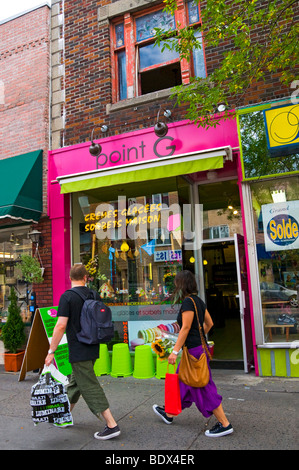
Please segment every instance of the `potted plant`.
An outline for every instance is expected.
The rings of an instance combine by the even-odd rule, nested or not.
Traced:
[[[20,269],[17,278],[22,279],[28,283],[32,284],[36,284],[44,282],[43,275],[44,268],[41,267],[38,259],[27,254],[21,254],[21,261],[18,267]]]
[[[10,303],[8,307],[8,316],[6,322],[2,328],[1,337],[6,351],[4,354],[4,364],[6,372],[16,372],[20,370],[25,350],[20,351],[19,349],[24,343],[26,338],[25,333],[25,327],[21,315],[20,307],[18,305],[17,295],[15,290],[12,286],[9,297]]]

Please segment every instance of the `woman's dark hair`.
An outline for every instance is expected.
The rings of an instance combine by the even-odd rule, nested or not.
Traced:
[[[173,297],[173,304],[183,300],[187,296],[191,294],[197,294],[198,290],[196,281],[195,277],[193,273],[187,270],[183,270],[177,274],[174,281],[175,287],[172,297]]]

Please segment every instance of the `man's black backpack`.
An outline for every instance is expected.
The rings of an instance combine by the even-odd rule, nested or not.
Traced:
[[[112,317],[110,308],[101,301],[96,298],[96,292],[91,290],[89,294],[86,296],[74,288],[71,290],[75,292],[84,300],[80,318],[81,331],[77,335],[78,341],[89,345],[109,342],[114,336],[114,326],[112,322]],[[93,298],[90,298],[92,294]]]

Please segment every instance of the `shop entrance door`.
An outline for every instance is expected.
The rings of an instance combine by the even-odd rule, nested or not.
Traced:
[[[215,342],[213,367],[233,368],[248,371],[248,363],[250,359],[250,347],[252,343],[249,338],[250,324],[248,324],[249,310],[248,290],[243,237],[235,234],[234,238],[227,238],[222,241],[218,240],[213,241],[209,240],[203,242],[202,254],[204,279],[206,301],[208,310],[212,317],[214,325],[209,335],[209,340]]]
[[[238,286],[238,290],[239,306],[241,326],[242,338],[242,343],[244,366],[244,371],[248,372],[253,363],[253,352],[251,328],[251,323],[249,303],[249,291],[246,260],[244,238],[244,237],[235,233],[234,237],[234,241],[236,257],[236,262]]]

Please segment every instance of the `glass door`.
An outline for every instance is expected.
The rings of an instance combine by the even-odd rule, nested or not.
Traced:
[[[244,364],[244,371],[248,373],[253,363],[253,349],[251,329],[251,323],[249,303],[249,291],[247,271],[245,250],[244,237],[238,234],[234,234],[234,240],[236,259],[237,276],[238,286],[238,295],[241,326],[242,338],[242,344]]]

